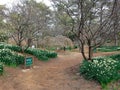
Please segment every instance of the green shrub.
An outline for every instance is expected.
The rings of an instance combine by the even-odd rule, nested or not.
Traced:
[[[50,60],[49,59],[48,57],[39,55],[40,56],[37,56],[38,59],[44,61]]]
[[[24,61],[20,59],[23,59],[23,57],[20,57],[20,56],[16,54],[13,56],[14,55],[10,52],[12,51],[21,52],[22,52],[22,48],[18,46],[8,44],[4,43],[0,43],[0,49],[2,49],[1,57],[2,56],[6,56],[4,54],[10,55],[7,57],[8,56],[4,57],[8,59],[7,60],[11,61],[9,59],[10,57],[16,59],[16,64],[24,63],[22,62]],[[33,48],[35,49],[31,48],[27,48],[29,49],[25,50],[25,54],[26,53],[36,56],[39,60],[49,60],[49,58],[53,58],[57,57],[57,53],[53,52],[46,51],[44,50],[37,49]],[[1,58],[1,62],[2,61],[4,60],[5,62],[5,60]],[[6,52],[2,52],[5,50],[8,50]],[[6,63],[9,64],[9,62]],[[19,58],[20,60],[17,59]],[[9,51],[10,49],[11,51]]]
[[[79,47],[76,45],[75,44],[73,48],[76,49]]]
[[[0,63],[0,75],[2,75],[4,71],[3,64]]]
[[[0,44],[0,49],[3,49],[4,48],[4,44]]]
[[[57,47],[48,47],[45,49],[52,51],[58,50],[57,49]]]
[[[4,43],[0,43],[0,49],[10,49],[10,50],[18,52],[22,52],[22,48],[19,46],[8,44]]]
[[[98,48],[97,47],[97,51],[104,52],[109,52],[116,51],[120,50],[120,46],[102,46]]]
[[[22,52],[22,48],[19,46],[17,46],[8,44],[4,46],[6,47],[5,48],[9,49],[13,51],[20,52]]]
[[[6,65],[11,66],[17,66],[21,64],[24,64],[24,57],[20,55],[18,55],[18,54],[13,52],[9,49],[0,49],[0,62],[1,62]]]
[[[70,46],[66,47],[65,46],[66,50],[72,50],[72,47]]]
[[[26,53],[36,56],[39,60],[43,60],[44,61],[49,60],[49,58],[53,58],[57,57],[57,53],[53,52],[46,51],[44,50],[37,49],[33,48],[35,49],[31,48],[27,48],[29,49],[25,50],[25,54]]]
[[[120,61],[120,54],[118,54],[109,56],[111,58],[115,60]]]
[[[46,56],[50,58],[56,58],[57,57],[57,53],[53,52],[46,52]]]
[[[96,57],[98,58],[94,58],[93,61],[94,62],[89,62],[84,60],[81,66],[80,67],[80,72],[85,78],[90,79],[96,80],[102,85],[106,85],[111,82],[111,81],[120,79],[120,72],[119,74],[120,66],[120,62],[116,60],[111,59],[113,58],[107,57]]]

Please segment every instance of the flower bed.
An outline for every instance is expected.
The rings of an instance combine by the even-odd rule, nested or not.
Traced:
[[[3,65],[4,64],[0,63],[0,75],[2,75],[4,71]]]
[[[107,52],[118,51],[120,50],[120,46],[102,46],[98,48],[97,47],[97,51],[103,52]]]
[[[24,52],[30,54],[31,54],[35,56],[40,60],[47,61],[45,60],[49,60],[49,58],[53,58],[57,57],[57,53],[53,52],[46,51],[38,49],[29,48]]]
[[[18,55],[17,53],[13,52],[9,49],[0,49],[0,62],[1,62],[6,65],[11,66],[17,66],[21,64],[24,64],[24,56]]]
[[[30,54],[35,56],[40,60],[41,60],[45,61],[51,59],[49,58],[53,58],[57,57],[57,53],[53,52],[46,51],[44,50],[37,49],[33,48],[35,49],[31,48],[27,48],[29,49],[25,50],[25,53]],[[9,49],[13,51],[20,52],[22,52],[22,48],[18,46],[13,45],[4,43],[0,43],[0,49]]]
[[[4,43],[0,43],[0,49],[9,49],[13,51],[20,52],[22,52],[22,48],[18,46],[13,45]]]
[[[96,80],[103,86],[105,86],[112,81],[116,81],[116,80],[120,79],[120,71],[119,73],[120,69],[120,61],[118,59],[114,59],[118,57],[118,55],[111,55],[113,56],[103,57],[99,57],[93,58],[93,62],[89,62],[84,60],[81,66],[80,67],[80,73],[87,79],[91,79]],[[119,56],[120,58],[120,55]]]

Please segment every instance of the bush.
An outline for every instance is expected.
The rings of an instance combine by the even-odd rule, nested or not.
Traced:
[[[79,47],[76,45],[74,45],[73,49],[77,49]]]
[[[4,65],[0,63],[0,75],[2,75],[4,71],[3,66]]]
[[[17,66],[21,64],[24,64],[24,57],[13,52],[9,49],[0,49],[0,62],[1,62],[6,65],[11,66]]]
[[[52,51],[58,50],[57,49],[57,47],[48,47],[45,49]]]
[[[70,46],[66,47],[66,50],[72,50],[72,48],[73,47]]]
[[[120,54],[118,54],[109,56],[111,58],[115,60],[120,61]]]
[[[57,57],[57,53],[55,52],[44,51],[46,52],[46,56],[49,58],[56,58]]]
[[[93,61],[94,62],[89,62],[84,60],[81,66],[80,67],[80,72],[86,79],[90,79],[97,80],[103,87],[103,85],[107,85],[109,83],[114,80],[116,81],[116,80],[120,79],[120,72],[119,74],[120,66],[120,62],[109,57],[96,57],[98,58],[94,58]]]
[[[19,46],[17,46],[9,44],[4,43],[0,43],[0,49],[9,49],[13,51],[20,52],[22,52],[22,48]]]
[[[37,56],[38,59],[44,61],[50,60],[49,59],[48,57],[39,55],[40,56]]]
[[[3,49],[4,48],[4,44],[0,44],[0,49]]]
[[[35,48],[33,49],[33,48],[28,48],[27,50],[25,50],[25,53],[27,53],[36,56],[39,60],[45,60],[46,61],[46,60],[49,60],[49,58],[54,58],[57,57],[57,53],[54,52],[44,51],[44,50],[35,49]],[[12,53],[8,52],[8,48],[9,50],[16,51],[16,52],[22,52],[22,48],[18,46],[15,46],[15,45],[5,44],[5,43],[0,43],[0,49],[4,49],[4,50],[7,50],[7,53],[3,52],[1,54],[11,54],[9,56],[12,56]],[[21,59],[23,59],[23,57],[21,57],[16,54],[14,56],[16,56],[14,58],[16,58],[16,61],[17,63],[16,64],[20,64],[24,62]],[[8,57],[7,61],[10,58]],[[18,58],[20,58],[18,59]],[[2,55],[1,55],[2,56]],[[4,55],[5,56],[5,55]],[[7,57],[6,58],[7,58]],[[20,60],[19,59],[20,59]]]
[[[39,60],[43,60],[44,61],[49,60],[49,58],[53,58],[57,57],[57,53],[53,52],[51,52],[43,50],[35,49],[31,48],[27,48],[29,49],[25,50],[25,54],[26,53],[36,56]]]
[[[19,46],[17,46],[8,44],[4,46],[6,47],[5,48],[9,49],[13,51],[20,52],[22,52],[22,48]]]
[[[97,47],[97,51],[104,52],[109,52],[116,51],[120,50],[120,46],[102,46],[98,48]]]

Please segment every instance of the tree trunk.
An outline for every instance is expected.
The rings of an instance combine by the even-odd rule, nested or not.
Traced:
[[[91,62],[93,54],[92,48],[93,47],[89,46],[88,53],[88,60],[90,60]]]
[[[32,43],[32,39],[30,38],[28,38],[27,46],[30,47]]]
[[[87,58],[85,54],[84,45],[81,45],[81,52],[84,59],[85,60],[87,60]]]
[[[92,40],[88,39],[88,60],[92,61],[92,57],[93,53],[91,45],[91,41]]]
[[[118,46],[118,39],[117,35],[113,36],[115,37],[115,41],[114,45],[117,46]]]
[[[17,45],[21,47],[21,41],[18,41]]]
[[[39,39],[37,37],[36,48],[40,47],[39,46]]]
[[[114,4],[115,3],[113,14],[113,18],[114,24],[113,23],[114,33],[114,45],[117,46],[118,46],[118,29],[119,24],[119,20],[118,16],[119,18],[118,12],[119,8],[118,5],[119,7],[118,1],[119,3],[119,0],[115,0]]]

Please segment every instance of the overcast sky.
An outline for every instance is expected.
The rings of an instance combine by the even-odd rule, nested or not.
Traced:
[[[12,3],[15,3],[19,0],[0,0],[0,4],[5,5],[3,4],[8,5]],[[38,2],[42,1],[48,6],[52,5],[50,4],[50,0],[35,0]]]

